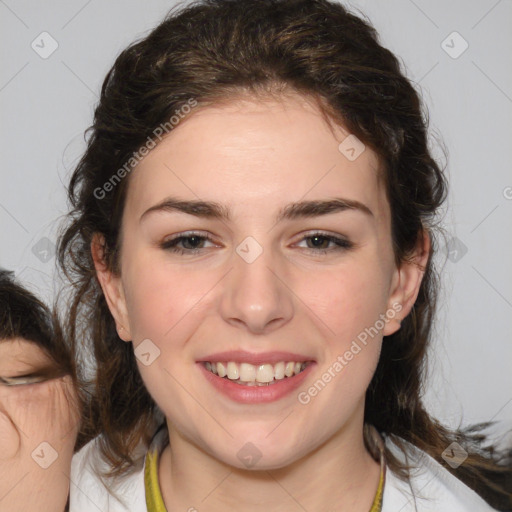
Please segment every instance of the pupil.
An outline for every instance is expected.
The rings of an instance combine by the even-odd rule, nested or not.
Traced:
[[[198,246],[200,242],[201,241],[199,237],[195,236],[190,236],[185,239],[185,243],[187,243],[193,247],[191,248],[197,248],[197,244]],[[192,243],[189,242],[192,241]],[[195,239],[195,244],[194,242]]]
[[[322,245],[322,243],[326,241],[325,237],[321,236],[315,236],[311,238],[311,240],[314,246],[317,247]],[[318,242],[320,243],[317,243]]]

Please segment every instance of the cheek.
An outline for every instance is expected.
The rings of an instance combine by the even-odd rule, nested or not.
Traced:
[[[383,321],[381,316],[385,311],[387,301],[386,288],[386,276],[375,262],[365,261],[361,258],[333,272],[318,273],[314,279],[309,278],[302,290],[303,296],[308,298],[306,302],[309,307],[322,322],[315,321],[325,334],[325,357],[321,365],[322,382],[317,389],[311,390],[312,396],[316,393],[323,395],[316,403],[327,407],[337,407],[341,410],[347,410],[354,406],[359,397],[363,396],[377,366],[381,350]],[[328,391],[320,393],[324,384]]]
[[[377,266],[362,262],[358,263],[354,262],[340,267],[334,271],[332,269],[318,272],[312,276],[305,277],[300,287],[300,296],[304,297],[304,301],[323,322],[327,329],[326,333],[329,338],[335,340],[350,340],[366,328],[373,326],[386,307],[387,297],[385,290],[385,277]]]
[[[4,389],[0,396],[0,408],[11,421],[11,425],[23,433],[22,441],[33,447],[37,446],[40,442],[47,441],[61,454],[61,450],[71,455],[80,419],[77,403],[77,397],[71,380],[68,376],[62,378],[27,386],[18,386]]]
[[[8,460],[13,457],[18,452],[20,444],[20,437],[16,428],[7,414],[0,411],[0,461],[4,460]]]
[[[152,264],[127,266],[126,270],[123,275],[123,287],[125,295],[131,333],[135,344],[147,338],[155,341],[159,346],[166,347],[171,343],[176,346],[176,340],[187,338],[191,330],[198,324],[209,309],[209,294],[219,280],[219,273],[210,269],[199,271],[192,268],[170,264],[161,258],[155,258]],[[172,346],[166,349],[171,350]]]

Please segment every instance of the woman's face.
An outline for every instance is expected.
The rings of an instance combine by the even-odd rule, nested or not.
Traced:
[[[0,384],[0,510],[18,511],[32,509],[43,510],[63,510],[68,497],[70,466],[78,430],[79,417],[76,392],[70,376],[57,377],[35,383],[32,377],[41,373],[54,371],[55,364],[36,343],[21,338],[0,340],[0,376],[4,382]]]
[[[237,467],[246,467],[246,458],[261,458],[257,468],[284,467],[315,449],[348,425],[361,435],[365,392],[377,365],[383,336],[394,333],[416,298],[422,272],[412,267],[395,268],[392,247],[389,204],[379,178],[377,155],[339,127],[334,135],[316,108],[298,95],[266,102],[240,101],[193,110],[132,172],[123,216],[120,277],[110,274],[98,263],[99,275],[122,338],[133,341],[140,371],[148,390],[180,436],[220,460]],[[313,362],[297,376],[282,378],[288,362]],[[204,362],[223,363],[233,379],[220,377],[205,368]],[[281,378],[269,386],[248,386],[232,382],[239,376],[245,381]],[[176,207],[176,201],[216,203],[185,210]],[[310,202],[341,201],[322,206]],[[342,201],[353,204],[354,208],[341,208]],[[235,354],[217,355],[229,351],[244,351]]]

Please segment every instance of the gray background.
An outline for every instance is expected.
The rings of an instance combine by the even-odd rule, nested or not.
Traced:
[[[444,225],[450,236],[449,257],[443,269],[444,286],[429,366],[430,374],[425,399],[429,410],[449,426],[493,419],[499,421],[495,436],[512,443],[503,433],[512,426],[512,165],[512,74],[510,66],[512,6],[511,0],[434,1],[416,0],[356,1],[346,4],[363,12],[378,30],[382,43],[399,56],[409,77],[420,90],[430,114],[434,154],[441,155],[435,137],[443,141],[449,152],[448,175],[451,188]],[[84,148],[83,131],[89,126],[103,77],[122,48],[154,27],[175,2],[160,0],[143,1],[57,0],[50,2],[31,0],[0,0],[0,101],[1,123],[0,212],[0,266],[12,270],[31,289],[50,301],[58,287],[53,252],[59,223],[67,208],[64,187]],[[59,47],[45,59],[40,56],[55,44]]]

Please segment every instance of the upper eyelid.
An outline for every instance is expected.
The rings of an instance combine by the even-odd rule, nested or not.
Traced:
[[[202,237],[206,239],[213,240],[215,239],[215,237],[206,232],[198,230],[189,230],[181,232],[175,234],[164,238],[165,241],[178,239],[181,238],[186,238],[194,236]],[[329,230],[315,229],[310,229],[312,230],[307,230],[300,235],[304,237],[319,234],[326,236],[339,237],[343,237],[344,235],[337,233],[330,232]]]
[[[310,230],[303,233],[301,233],[300,237],[301,241],[302,239],[314,236],[322,236],[328,238],[330,238],[343,239],[348,241],[348,237],[344,235],[338,233],[334,233],[327,230],[323,230],[319,229],[317,230]]]
[[[39,383],[49,379],[45,376],[34,376],[30,375],[28,376],[6,377],[0,377],[0,384],[11,386],[25,385]]]
[[[25,385],[34,384],[38,383],[43,382],[64,376],[65,372],[58,370],[51,370],[53,371],[48,371],[30,372],[32,373],[12,377],[0,376],[0,384],[10,386]],[[30,382],[22,382],[27,380]]]
[[[169,236],[169,239],[173,239],[183,237],[199,236],[208,237],[212,237],[208,233],[200,230],[186,230]]]
[[[212,236],[203,232],[197,231],[186,231],[164,238],[161,244],[164,245],[169,242],[177,240],[189,238],[195,236],[199,237],[211,242],[215,242],[215,238]]]

